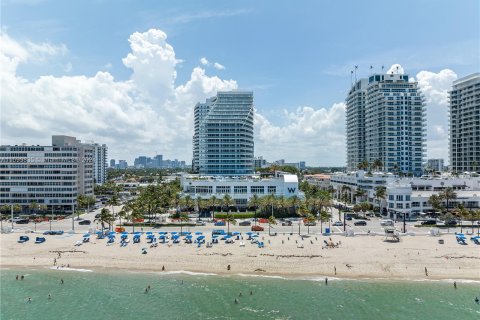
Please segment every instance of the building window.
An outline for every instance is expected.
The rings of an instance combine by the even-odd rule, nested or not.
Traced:
[[[415,207],[420,207],[420,202],[412,202],[412,208]]]
[[[394,208],[394,204],[393,203],[389,203],[389,208]]]
[[[239,206],[246,206],[248,202],[248,200],[246,199],[234,199],[236,205]]]
[[[230,192],[230,186],[217,186],[216,189],[216,193],[219,194],[229,194]]]
[[[265,189],[264,186],[252,186],[251,189],[251,193],[254,194],[263,194],[265,193]]]
[[[403,201],[403,195],[397,195],[396,197],[396,201]]]
[[[403,209],[403,204],[401,203],[397,203],[396,206],[397,209]]]
[[[237,194],[246,194],[247,192],[247,186],[234,186],[234,193]]]
[[[406,195],[405,198],[406,201],[410,201],[410,195]]]
[[[268,193],[271,194],[273,193],[274,195],[276,192],[276,186],[268,186]]]
[[[394,195],[389,195],[389,198],[388,198],[390,201],[394,201]]]

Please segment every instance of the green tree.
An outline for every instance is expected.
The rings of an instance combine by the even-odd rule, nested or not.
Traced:
[[[316,220],[315,216],[310,213],[306,216],[307,228],[307,234],[309,234],[309,230],[310,224],[314,223]]]
[[[382,186],[379,186],[375,187],[375,197],[377,200],[378,201],[380,214],[382,214],[382,207],[383,201],[386,197],[386,187]]]
[[[451,187],[448,187],[439,193],[439,195],[440,199],[446,201],[446,210],[449,211],[450,207],[450,201],[456,199],[457,197],[457,195]]]
[[[236,220],[232,215],[230,211],[231,210],[229,210],[225,219],[225,221],[227,224],[227,233],[229,233],[229,228],[230,224],[235,225],[237,224]]]
[[[38,203],[34,202],[31,202],[29,205],[29,210],[35,214],[36,214],[39,208],[40,207]]]
[[[183,232],[183,228],[184,222],[188,222],[189,220],[189,218],[187,214],[183,213],[181,213],[179,219],[181,229],[180,234],[184,233]]]
[[[209,205],[211,209],[212,215],[212,219],[214,219],[215,215],[215,209],[218,204],[219,201],[218,200],[213,194],[209,199]]]
[[[99,217],[95,219],[95,221],[100,222],[102,227],[102,231],[103,231],[105,227],[105,223],[107,223],[109,226],[109,231],[112,223],[113,223],[114,219],[113,215],[110,212],[107,208],[102,208],[101,212],[100,210],[100,215]]]
[[[428,202],[432,207],[435,213],[443,211],[443,207],[442,200],[439,195],[435,194],[434,194],[429,197]]]
[[[269,228],[269,235],[271,235],[271,225],[276,225],[277,223],[277,222],[274,216],[272,215],[268,218]]]
[[[254,223],[256,226],[257,222],[257,210],[261,203],[261,201],[257,194],[255,194],[250,198],[249,202],[249,206],[254,208]]]

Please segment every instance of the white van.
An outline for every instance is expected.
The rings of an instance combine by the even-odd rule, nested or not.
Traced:
[[[381,220],[380,223],[381,226],[394,226],[394,224],[393,220],[387,219],[385,220]]]

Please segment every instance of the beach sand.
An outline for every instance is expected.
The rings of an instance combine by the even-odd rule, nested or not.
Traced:
[[[331,237],[333,242],[340,243],[338,248],[322,248],[327,237],[319,235],[313,235],[303,240],[297,235],[280,235],[276,236],[260,235],[260,241],[264,241],[266,248],[261,248],[245,240],[245,247],[239,247],[239,240],[232,244],[226,244],[222,241],[211,248],[206,248],[204,244],[199,248],[194,244],[160,244],[155,248],[150,248],[143,235],[141,244],[130,243],[125,247],[120,247],[118,243],[110,246],[106,246],[106,239],[101,240],[92,235],[91,242],[76,247],[74,243],[82,238],[81,234],[57,236],[46,236],[47,240],[44,244],[34,244],[34,235],[30,233],[30,241],[23,244],[16,243],[21,233],[0,234],[1,252],[1,268],[16,267],[54,267],[54,257],[59,268],[69,266],[74,269],[88,269],[106,271],[113,269],[123,269],[135,271],[161,271],[164,266],[166,272],[182,271],[222,274],[247,274],[316,277],[407,279],[415,280],[426,279],[457,279],[480,280],[480,247],[469,241],[467,245],[458,245],[453,234],[438,237],[422,236],[404,236],[399,243],[385,242],[383,236],[362,236],[348,237],[337,235]],[[141,249],[147,247],[148,254],[142,254]],[[444,239],[445,244],[439,244],[438,239]],[[304,247],[296,248],[302,242]],[[57,257],[60,250],[61,258]]]

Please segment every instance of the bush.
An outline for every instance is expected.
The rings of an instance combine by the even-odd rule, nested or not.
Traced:
[[[232,213],[229,215],[236,219],[243,219],[254,218],[255,216],[256,215],[252,212],[247,212],[249,213]],[[215,218],[219,219],[223,219],[227,218],[227,213],[215,213]],[[261,215],[257,214],[257,218],[258,217]]]

